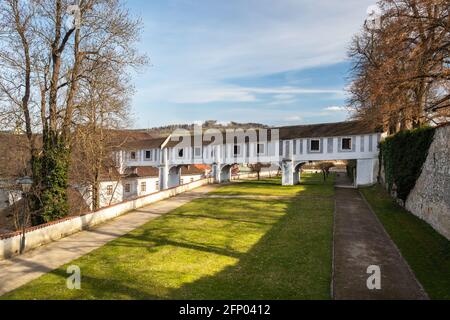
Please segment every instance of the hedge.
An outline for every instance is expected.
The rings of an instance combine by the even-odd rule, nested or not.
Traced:
[[[403,131],[393,136],[389,137],[381,143],[381,151],[380,155],[384,165],[386,182],[391,193],[395,184],[396,187],[397,197],[402,200],[405,201],[413,188],[422,171],[423,165],[427,158],[429,149],[434,137],[435,128],[427,127],[417,129],[408,131]]]

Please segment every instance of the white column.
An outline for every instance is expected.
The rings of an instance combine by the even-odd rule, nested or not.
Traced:
[[[212,173],[214,180],[215,183],[221,183],[221,171],[220,169],[221,165],[217,163],[214,163],[212,166]]]
[[[159,170],[159,184],[160,190],[165,190],[169,188],[168,185],[169,172],[168,157],[168,151],[165,147],[161,152]]]
[[[290,186],[294,185],[294,173],[295,173],[293,161],[288,160],[284,160],[282,163],[282,185],[285,186]]]
[[[361,160],[357,160],[356,177],[356,185],[359,186],[372,185],[376,183],[377,179],[378,159],[359,159]]]

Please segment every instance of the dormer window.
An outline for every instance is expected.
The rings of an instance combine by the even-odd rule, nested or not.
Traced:
[[[320,139],[311,139],[310,144],[310,151],[313,152],[320,152],[320,148],[321,146],[320,147],[321,142],[320,144]]]
[[[352,138],[343,138],[341,144],[341,149],[344,151],[351,151],[352,149]]]

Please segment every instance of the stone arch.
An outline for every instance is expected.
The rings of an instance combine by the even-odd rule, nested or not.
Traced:
[[[168,188],[172,188],[176,187],[180,185],[181,177],[181,169],[186,166],[184,165],[176,165],[169,167],[168,174]]]
[[[302,166],[306,164],[308,162],[298,162],[294,164],[294,169],[293,171],[294,177],[293,179],[294,185],[299,184],[301,181],[301,170]]]
[[[232,171],[231,173],[232,168],[237,164],[235,163],[231,164],[226,164],[221,166],[220,169],[220,182],[230,182],[232,179]]]

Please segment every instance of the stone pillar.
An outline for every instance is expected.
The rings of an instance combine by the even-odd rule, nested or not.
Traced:
[[[214,180],[215,183],[222,183],[222,177],[221,173],[222,165],[221,145],[215,145],[213,146],[214,150],[214,161],[215,161],[212,166],[212,173]]]
[[[378,159],[361,159],[357,161],[356,174],[356,187],[361,186],[372,185],[377,182]]]
[[[294,185],[298,185],[300,182],[300,173],[298,169],[295,169],[293,175],[293,183]]]
[[[168,159],[168,152],[166,148],[162,150],[161,151],[160,163],[159,168],[159,186],[160,190],[165,190],[169,188],[168,181],[169,174]]]
[[[214,163],[212,166],[212,174],[215,183],[221,183],[221,167],[220,163]]]
[[[283,160],[281,165],[282,171],[282,185],[285,186],[291,186],[295,184],[294,178],[295,172],[293,161],[289,160]]]

